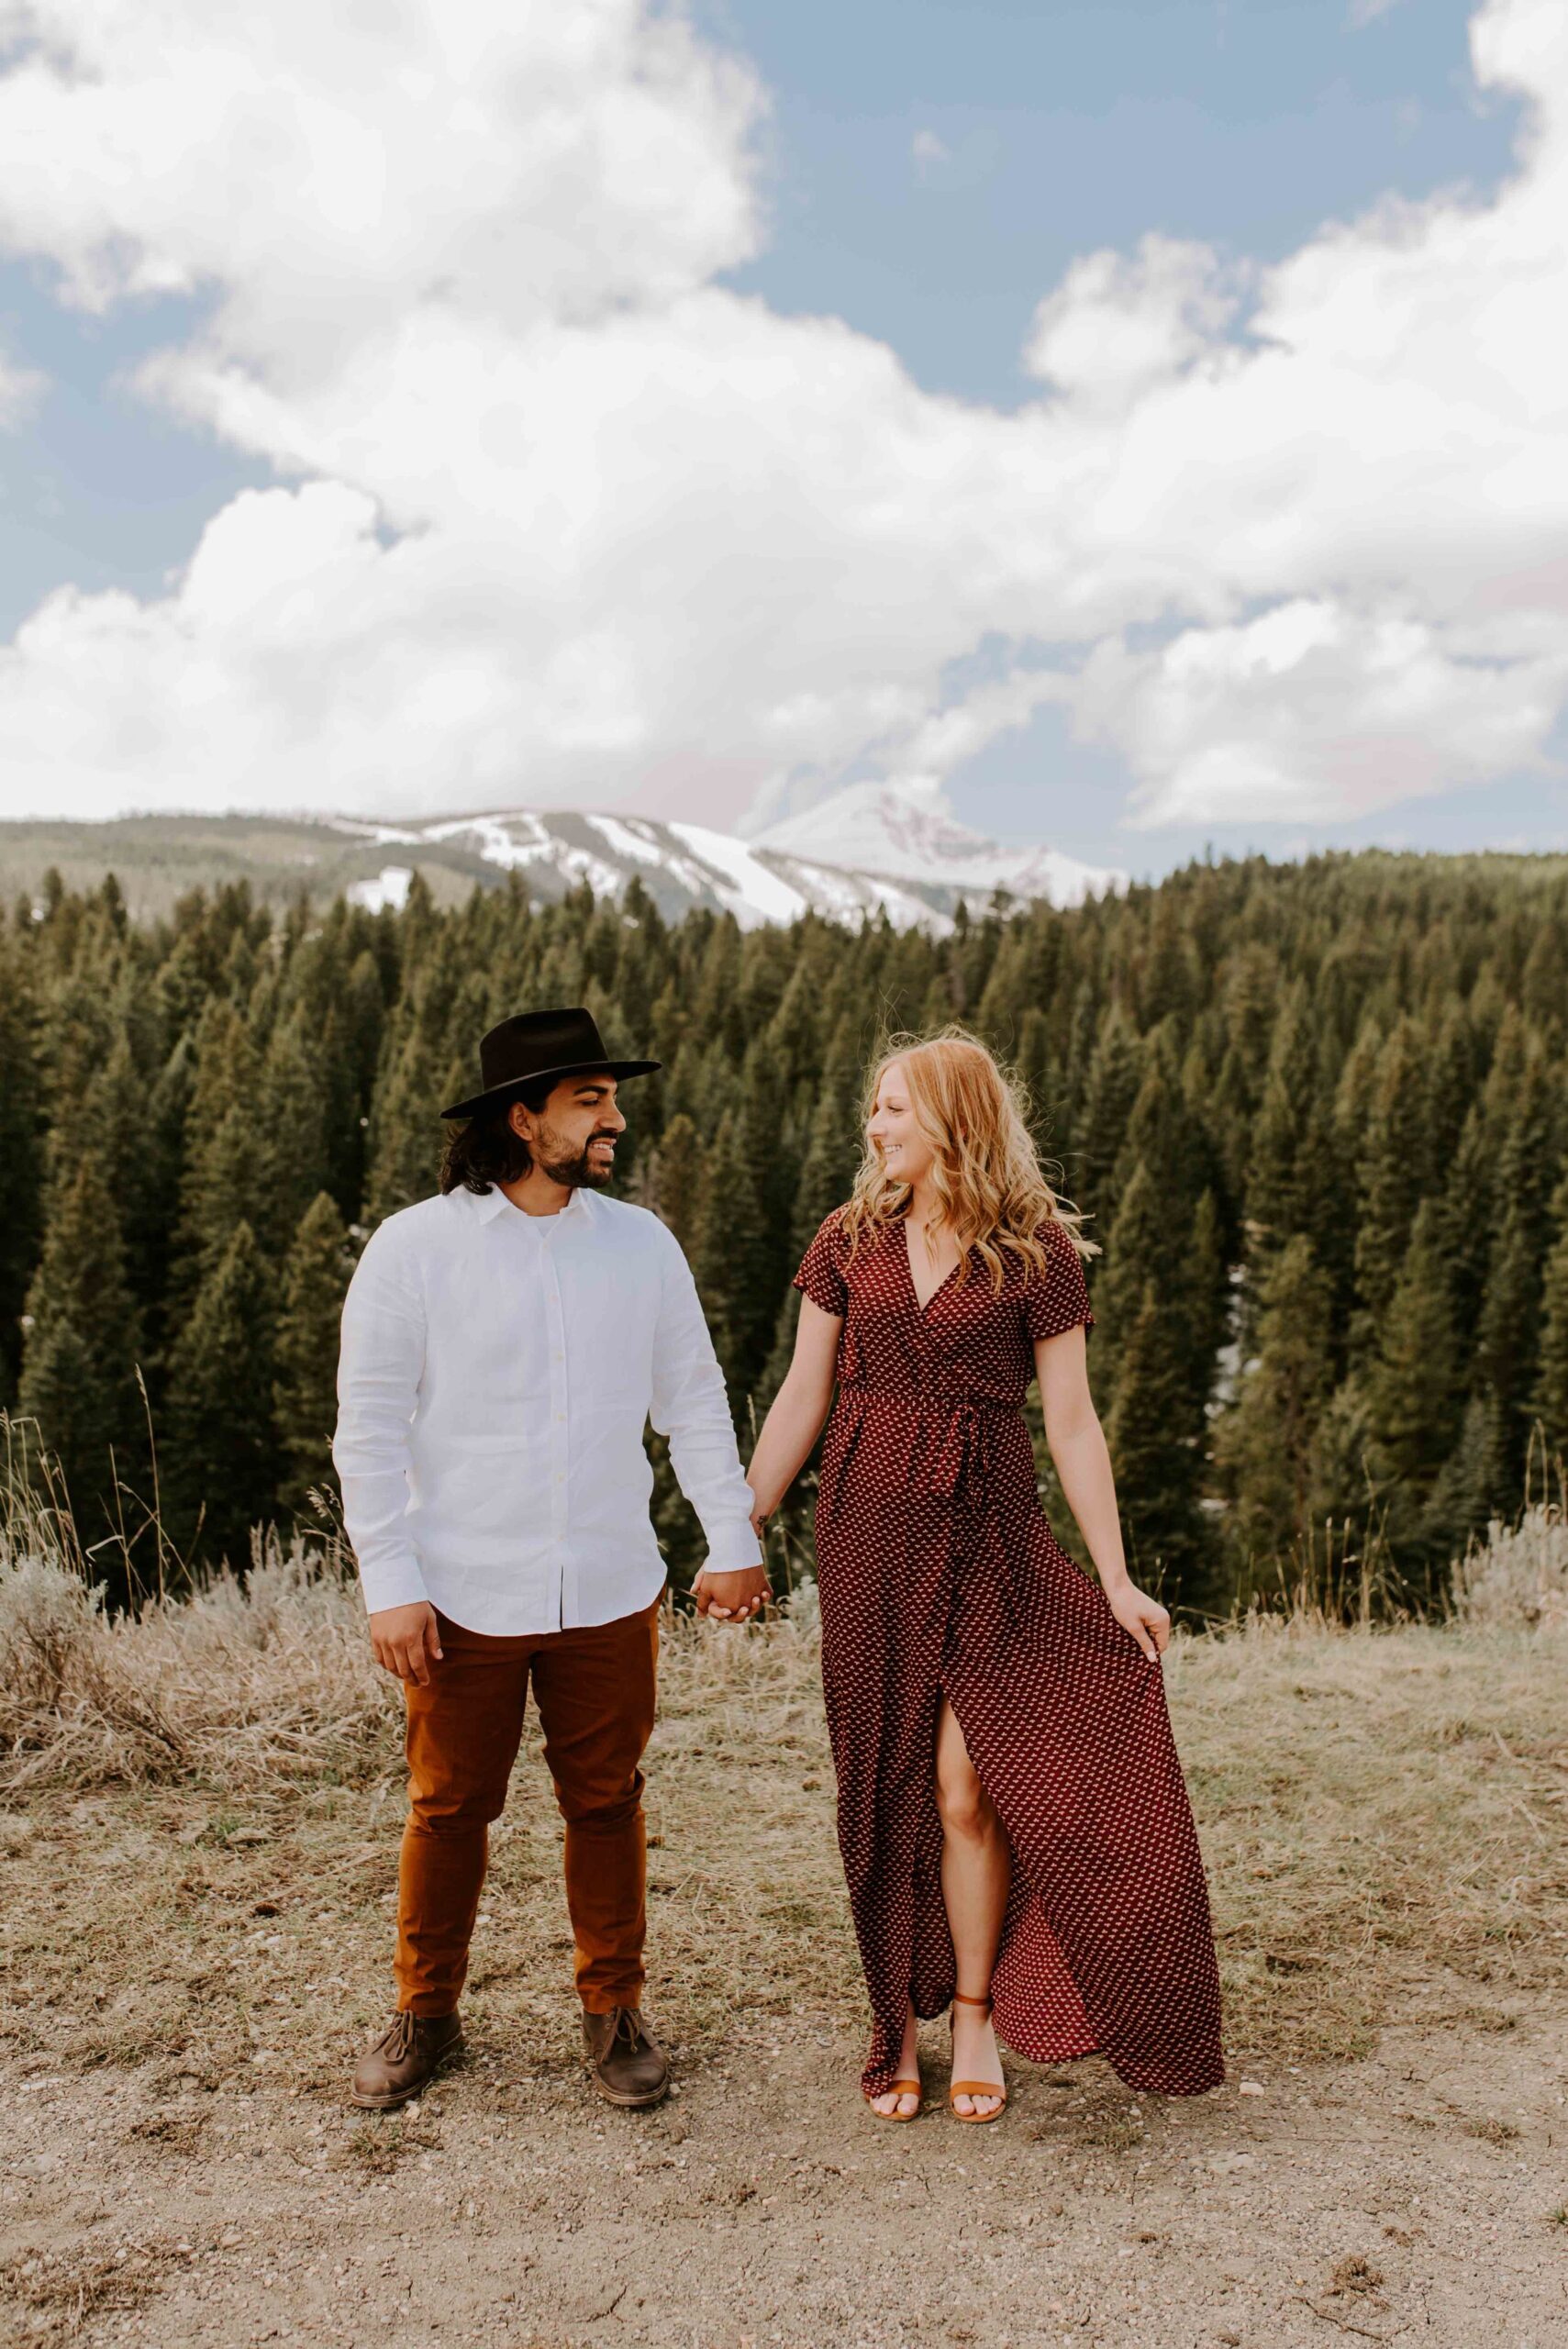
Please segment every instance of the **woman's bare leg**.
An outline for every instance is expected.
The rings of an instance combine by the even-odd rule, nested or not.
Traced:
[[[941,1876],[944,1901],[957,1960],[957,1988],[970,1998],[987,1997],[1011,1881],[1011,1853],[996,1813],[974,1769],[957,1718],[944,1698],[939,1722],[936,1761],[938,1806],[944,1830]],[[954,2010],[953,2077],[997,2081],[998,2098],[960,2096],[955,2101],[959,2111],[990,2112],[999,2101],[1004,2077],[989,2014],[977,2007],[956,2006]]]

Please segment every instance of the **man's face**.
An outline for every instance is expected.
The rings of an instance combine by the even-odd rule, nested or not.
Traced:
[[[627,1124],[617,1106],[617,1083],[612,1077],[593,1074],[563,1078],[553,1087],[541,1110],[536,1113],[517,1103],[511,1110],[511,1123],[528,1143],[537,1166],[553,1181],[568,1187],[602,1186],[613,1174],[615,1141]]]

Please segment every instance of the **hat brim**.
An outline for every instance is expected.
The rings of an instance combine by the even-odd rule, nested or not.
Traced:
[[[573,1075],[606,1074],[619,1081],[658,1072],[663,1063],[651,1060],[575,1063],[537,1072],[526,1078],[517,1079],[483,1092],[439,1113],[444,1122],[467,1119],[485,1108],[512,1101],[536,1084],[548,1080],[553,1083]]]

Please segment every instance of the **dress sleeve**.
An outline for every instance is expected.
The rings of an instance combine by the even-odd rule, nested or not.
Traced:
[[[824,1219],[808,1248],[792,1284],[803,1292],[825,1312],[843,1319],[848,1315],[848,1288],[840,1267],[839,1219],[841,1210],[836,1208]]]
[[[1094,1327],[1083,1261],[1061,1225],[1049,1221],[1039,1227],[1038,1233],[1048,1250],[1048,1268],[1044,1277],[1032,1273],[1024,1293],[1024,1314],[1027,1331],[1031,1343],[1063,1333],[1075,1326]]]

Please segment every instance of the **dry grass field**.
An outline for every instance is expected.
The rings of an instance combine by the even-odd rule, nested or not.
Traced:
[[[837,1861],[808,1592],[790,1618],[740,1635],[671,1620],[651,1774],[652,2014],[677,2051],[681,2093],[655,2115],[608,2114],[581,2085],[555,1820],[536,1748],[526,1744],[480,1917],[463,2065],[404,2118],[365,2121],[343,2103],[352,2053],[388,2008],[387,1948],[401,1798],[396,1694],[370,1664],[357,1596],[317,1560],[271,1554],[250,1577],[110,1625],[58,1561],[0,1557],[0,2343],[508,2342],[531,2349],[948,2342],[1271,2345],[1360,2338],[1544,2349],[1568,2341],[1568,1749],[1565,1529],[1545,1519],[1476,1561],[1455,1622],[1345,1632],[1299,1616],[1176,1642],[1165,1670],[1214,1886],[1232,2077],[1215,2097],[1167,2107],[1130,2096],[1097,2061],[1049,2072],[1019,2063],[1002,2126],[959,2132],[939,2109],[898,2132],[872,2121],[854,2093],[864,2021]],[[930,2029],[924,2060],[940,2085],[940,2031]]]

